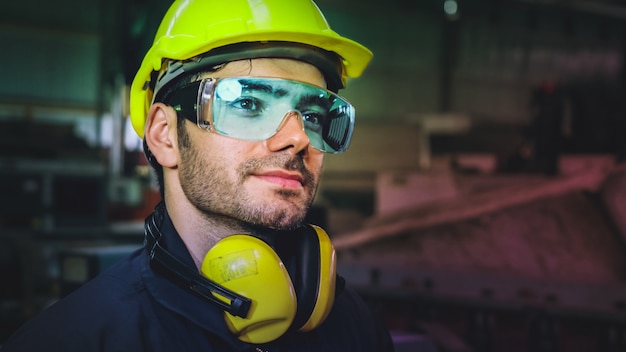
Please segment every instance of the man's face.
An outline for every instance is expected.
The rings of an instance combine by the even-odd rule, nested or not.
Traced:
[[[234,139],[203,130],[186,121],[184,131],[179,131],[180,161],[178,167],[179,177],[184,194],[194,206],[209,217],[223,217],[256,225],[279,229],[286,229],[298,226],[303,220],[314,197],[322,167],[323,153],[311,147],[298,115],[294,114],[293,118],[288,118],[277,133],[265,141],[255,142]],[[229,63],[222,69],[209,76],[216,78],[238,76],[261,76],[297,80],[325,88],[325,81],[320,72],[313,66],[299,61],[283,59],[255,59]]]

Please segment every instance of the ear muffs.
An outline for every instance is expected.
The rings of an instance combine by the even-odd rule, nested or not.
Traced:
[[[243,341],[251,343],[264,343],[277,339],[291,328],[302,331],[312,330],[324,321],[334,304],[336,275],[336,254],[327,233],[319,227],[311,226],[296,232],[287,233],[276,239],[276,250],[260,239],[247,235],[232,235],[221,240],[205,255],[200,271],[209,279],[230,290],[248,298],[252,301],[248,315],[244,318],[225,313],[225,321],[230,331]],[[228,300],[218,295],[218,299]]]

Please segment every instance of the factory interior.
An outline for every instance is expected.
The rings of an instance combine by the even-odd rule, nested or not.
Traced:
[[[356,106],[357,120],[351,147],[346,153],[326,156],[323,177],[308,219],[328,231],[338,253],[338,272],[356,288],[392,331],[397,351],[467,352],[626,352],[626,164],[626,5],[617,0],[317,0],[333,30],[368,46],[375,57],[361,78],[351,80],[341,94]],[[24,0],[4,3],[0,15],[1,62],[0,75],[0,343],[26,321],[143,244],[143,221],[160,199],[155,178],[143,155],[142,144],[128,122],[128,89],[133,77],[171,0]]]

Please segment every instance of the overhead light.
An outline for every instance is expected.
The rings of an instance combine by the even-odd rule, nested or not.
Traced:
[[[459,14],[458,4],[456,0],[445,0],[444,3],[444,7],[443,5],[444,12],[448,18],[449,19],[454,20],[458,18]]]

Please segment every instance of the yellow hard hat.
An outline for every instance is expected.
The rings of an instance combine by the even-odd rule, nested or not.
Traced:
[[[237,48],[238,56],[224,56],[231,60],[258,57],[264,52],[265,57],[280,57],[303,58],[302,50],[288,48],[277,55],[273,50],[265,50],[264,45],[272,47],[272,43],[288,43],[311,49],[334,53],[338,56],[339,89],[345,85],[346,77],[359,77],[373,56],[370,50],[356,42],[341,36],[332,30],[316,4],[310,0],[176,0],[165,15],[157,32],[152,46],[145,56],[131,86],[130,99],[130,112],[132,125],[139,136],[143,137],[147,111],[153,99],[153,72],[161,70],[165,58],[182,62],[206,53],[210,57],[214,51],[240,44],[257,44],[257,47]]]

